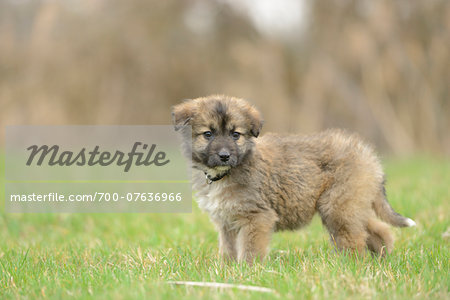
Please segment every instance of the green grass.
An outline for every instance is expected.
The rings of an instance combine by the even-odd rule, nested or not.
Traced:
[[[199,211],[194,203],[193,214],[5,214],[2,209],[0,215],[0,298],[16,298],[33,299],[40,298],[169,299],[175,298],[214,299],[274,298],[279,299],[345,299],[350,298],[403,299],[418,298],[449,299],[449,240],[443,239],[443,234],[450,226],[449,214],[450,210],[449,184],[450,180],[450,162],[446,160],[415,159],[402,161],[390,160],[385,163],[388,182],[387,187],[390,203],[398,212],[415,220],[418,224],[416,228],[394,229],[396,243],[394,252],[385,259],[370,258],[359,260],[336,254],[328,242],[328,237],[317,217],[309,227],[297,232],[277,233],[273,238],[270,255],[265,262],[251,267],[242,264],[222,265],[217,254],[217,235],[205,214]],[[277,290],[274,294],[228,289],[221,290],[201,287],[172,286],[166,283],[173,280],[222,282],[262,286]]]

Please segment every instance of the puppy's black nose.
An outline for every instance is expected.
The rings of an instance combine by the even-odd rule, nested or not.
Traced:
[[[226,162],[228,161],[230,157],[230,153],[229,152],[225,150],[221,150],[218,154],[221,160],[221,161]]]

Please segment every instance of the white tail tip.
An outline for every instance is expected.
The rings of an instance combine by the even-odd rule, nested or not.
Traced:
[[[407,218],[406,222],[408,227],[411,227],[416,226],[416,222],[411,219]]]

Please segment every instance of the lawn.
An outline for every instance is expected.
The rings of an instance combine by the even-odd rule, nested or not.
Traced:
[[[345,299],[349,298],[402,299],[450,299],[449,252],[450,238],[443,236],[450,226],[450,198],[449,194],[450,172],[450,161],[420,158],[407,160],[389,160],[384,162],[387,175],[387,191],[389,200],[396,211],[415,220],[418,227],[394,230],[396,241],[394,252],[386,259],[370,258],[358,260],[335,253],[328,241],[328,237],[317,216],[310,226],[300,231],[279,233],[274,236],[269,257],[264,262],[251,267],[242,264],[222,265],[217,254],[217,235],[207,216],[198,209],[195,202],[192,214],[4,214],[3,176],[2,183],[0,222],[0,298],[15,298],[34,299],[39,298],[152,299],[190,298],[195,299],[242,299],[246,298],[305,299]],[[169,281],[200,281],[242,284],[271,288],[273,293],[252,291],[171,285]],[[0,174],[5,174],[1,164]]]

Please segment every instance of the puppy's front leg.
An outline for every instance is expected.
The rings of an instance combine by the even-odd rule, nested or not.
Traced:
[[[241,224],[239,232],[237,236],[237,242],[236,246],[237,250],[238,261],[245,261],[250,264],[257,258],[262,260],[267,253],[269,244],[277,218],[276,214],[272,211],[266,211],[249,215],[239,220]]]
[[[223,225],[218,225],[219,237],[219,247],[220,255],[226,260],[234,260],[237,258],[236,243],[237,231],[232,229],[227,226]]]

